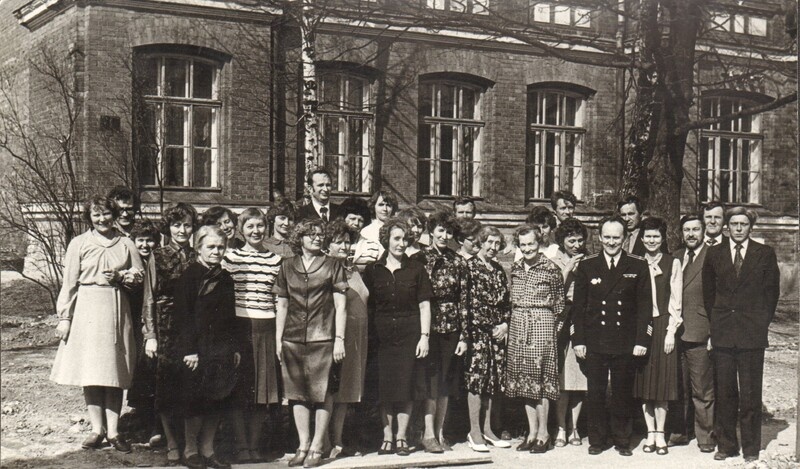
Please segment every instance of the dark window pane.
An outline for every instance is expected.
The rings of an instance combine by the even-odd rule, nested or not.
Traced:
[[[192,169],[193,183],[193,187],[211,187],[211,165],[212,161],[211,156],[211,150],[203,149],[195,149],[193,153],[193,165]]]
[[[194,62],[193,67],[193,97],[198,98],[209,99],[213,98],[214,67],[209,64],[201,62]]]
[[[141,146],[154,146],[158,144],[156,138],[158,134],[156,126],[158,109],[161,107],[157,105],[147,105],[142,108],[139,118],[137,129],[137,134],[138,144]]]
[[[748,140],[744,140],[740,143],[742,144],[741,168],[739,168],[743,171],[750,171],[750,160],[751,142]]]
[[[166,96],[181,97],[186,97],[186,84],[187,80],[186,71],[186,61],[177,59],[165,59],[165,88],[164,93]]]
[[[420,159],[418,163],[418,193],[425,195],[430,194],[430,161],[426,160]]]
[[[167,148],[166,153],[164,185],[169,186],[185,186],[184,175],[184,148]]]
[[[180,106],[168,106],[166,110],[165,126],[166,140],[166,145],[184,145],[184,108]]]
[[[421,123],[419,128],[418,147],[418,154],[420,159],[426,159],[431,157],[431,138],[434,134],[434,130],[433,126],[428,125]]]
[[[435,86],[431,84],[424,84],[420,86],[420,114],[424,116],[433,116],[432,101],[432,90]]]
[[[556,160],[556,143],[557,135],[551,132],[545,132],[545,150],[544,161],[546,165],[551,165],[555,164]]]
[[[347,97],[347,107],[351,110],[361,111],[365,110],[364,99],[364,85],[361,80],[351,79],[349,82],[349,92]]]
[[[156,173],[157,165],[157,150],[153,147],[145,146],[141,146],[138,148],[139,160],[139,171],[140,181],[142,185],[156,185],[157,183]]]
[[[363,148],[364,142],[364,135],[366,128],[366,121],[357,119],[350,119],[349,126],[348,155],[361,155],[368,154],[368,150]]]
[[[456,102],[456,88],[451,85],[443,85],[439,87],[441,92],[441,107],[439,116],[442,117],[452,118],[455,117],[454,110]]]
[[[440,176],[439,195],[453,195],[452,191],[453,181],[452,176],[453,166],[452,160],[454,156],[453,138],[456,132],[455,128],[451,126],[441,125],[441,138],[439,151],[440,163]]]
[[[212,147],[212,129],[213,121],[211,108],[195,106],[193,109],[193,145],[196,147]]]
[[[529,108],[528,110],[530,122],[528,123],[535,124],[539,123],[539,114],[538,110],[539,98],[540,95],[537,93],[530,93],[528,96],[528,104]]]
[[[699,173],[699,186],[700,186],[699,190],[700,200],[709,200],[713,197],[709,197],[708,193],[709,187],[709,172],[702,169]]]
[[[750,198],[750,180],[749,182],[750,172],[740,172],[740,197],[739,202],[749,202]]]
[[[464,88],[462,92],[462,104],[460,112],[461,116],[460,117],[464,119],[475,119],[475,106],[476,100],[475,91],[471,89]]]
[[[323,129],[323,147],[326,155],[340,154],[340,147],[339,143],[340,141],[339,118],[334,116],[325,116],[323,119],[324,124]]]
[[[755,117],[753,116],[749,116],[751,117],[744,117],[740,119],[741,125],[741,131],[744,132],[752,132],[752,121]]]
[[[321,79],[320,91],[318,96],[320,109],[334,110],[338,110],[340,106],[340,90],[341,82],[338,75],[323,75]]]
[[[565,138],[564,159],[563,164],[566,166],[573,166],[575,161],[575,149],[578,136],[575,134],[566,133]]]
[[[148,58],[146,59],[142,59],[136,63],[140,67],[138,76],[139,76],[138,86],[140,87],[139,92],[142,95],[158,95],[158,75],[160,60],[156,58]]]
[[[545,93],[545,124],[550,125],[558,125],[558,103],[559,99],[558,95],[550,93]]]
[[[720,140],[720,169],[730,169],[731,167],[730,160],[732,155],[731,152],[731,140],[724,138]]]
[[[445,160],[452,160],[454,156],[453,139],[456,134],[456,130],[453,126],[443,125],[441,127],[441,136],[439,154],[439,158]]]
[[[566,104],[566,108],[564,111],[563,121],[564,119],[564,125],[569,126],[575,126],[576,118],[577,106],[577,102],[576,98],[572,97],[566,97],[565,100]]]
[[[714,100],[712,99],[702,99],[701,102],[701,117],[708,118],[712,117],[712,112]],[[708,128],[713,129],[715,125],[711,124]]]
[[[730,173],[727,171],[720,171],[719,182],[720,197],[721,201],[726,202],[732,202],[731,198],[729,195],[729,189],[731,182],[730,177]]]
[[[712,147],[713,143],[707,138],[700,138],[700,146],[698,162],[701,170],[709,169],[708,161],[713,161],[709,152]],[[702,176],[702,170],[701,173]]]

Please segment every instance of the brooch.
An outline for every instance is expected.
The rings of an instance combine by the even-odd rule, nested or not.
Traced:
[[[635,273],[627,273],[623,275],[626,278],[636,278],[637,276],[637,274]]]
[[[591,284],[596,285],[601,283],[601,278],[595,278],[591,279]]]

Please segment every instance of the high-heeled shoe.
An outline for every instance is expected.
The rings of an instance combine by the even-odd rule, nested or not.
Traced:
[[[656,448],[655,444],[647,444],[643,445],[642,450],[645,453],[651,453],[655,452]],[[652,433],[657,433],[654,431],[650,431],[649,430],[648,435]]]
[[[504,449],[511,448],[511,444],[507,441],[505,441],[501,439],[493,439],[488,436],[484,434],[482,435],[484,439],[488,444],[497,448],[502,448]]]
[[[484,444],[478,444],[474,443],[473,438],[472,440],[471,434],[468,434],[467,439],[468,446],[474,451],[477,452],[489,452],[489,448]]]
[[[532,449],[529,451],[532,453],[539,454],[546,453],[550,448],[550,442],[551,440],[549,436],[544,440],[542,440],[537,438],[533,445]]]
[[[656,454],[659,455],[667,455],[669,451],[668,450],[668,445],[666,444],[662,446],[656,444]],[[658,434],[659,433],[663,435],[665,433],[662,431],[656,431],[652,433],[654,433]]]
[[[302,466],[305,460],[308,455],[309,451],[308,449],[304,450],[298,449],[297,450],[294,456],[288,463],[288,467],[297,467]]]

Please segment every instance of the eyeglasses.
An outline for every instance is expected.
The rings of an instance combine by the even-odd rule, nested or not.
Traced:
[[[119,207],[119,211],[122,212],[130,213],[134,213],[134,208],[132,207]]]

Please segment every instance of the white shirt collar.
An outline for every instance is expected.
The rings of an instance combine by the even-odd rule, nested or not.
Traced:
[[[723,239],[723,236],[721,232],[718,236],[714,237],[714,238],[716,241],[715,245],[721,243]],[[711,240],[713,238],[707,235],[704,235],[703,244],[707,244],[707,242],[710,238]]]
[[[622,251],[619,251],[614,257],[613,255],[614,263],[615,267],[619,266],[619,262],[621,257]],[[610,269],[610,261],[612,257],[608,255],[604,250],[603,253],[607,265]]]
[[[327,212],[329,219],[331,215],[330,208],[330,202],[324,205],[320,204],[313,196],[311,199],[312,200],[312,204],[316,212],[320,215],[321,215],[320,208],[324,207],[329,211]]]
[[[742,258],[744,258],[749,244],[749,236],[748,238],[744,240],[741,244],[742,249],[741,250],[741,254]],[[735,247],[738,245],[732,240],[730,240],[729,246],[732,258],[733,259],[735,259],[736,251]]]

